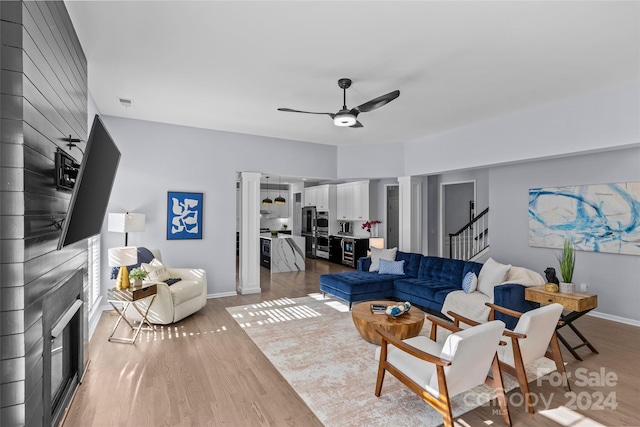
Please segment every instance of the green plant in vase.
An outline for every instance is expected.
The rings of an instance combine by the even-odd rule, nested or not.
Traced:
[[[142,281],[148,276],[148,272],[141,268],[133,268],[129,274],[130,278],[134,279],[134,286],[139,287],[143,286],[142,285]]]
[[[563,245],[563,250],[561,254],[558,258],[560,273],[563,282],[560,287],[560,291],[566,293],[575,293],[575,285],[572,284],[572,280],[575,266],[575,249],[571,240],[569,239],[565,239]],[[563,285],[571,285],[569,286],[565,286],[563,291]]]

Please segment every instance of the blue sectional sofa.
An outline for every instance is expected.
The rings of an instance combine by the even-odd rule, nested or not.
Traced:
[[[381,274],[368,271],[371,263],[371,258],[360,258],[358,262],[358,271],[352,272],[325,274],[320,276],[320,290],[348,302],[350,307],[354,302],[378,299],[395,299],[410,302],[434,313],[439,313],[448,294],[462,289],[462,280],[469,271],[479,274],[483,264],[470,261],[455,260],[413,253],[397,252],[395,261],[404,260],[404,275]],[[534,307],[524,299],[525,286],[510,283],[494,287],[494,303],[521,312],[530,310]],[[517,322],[515,318],[498,313],[496,317],[506,323],[508,328],[513,328]]]

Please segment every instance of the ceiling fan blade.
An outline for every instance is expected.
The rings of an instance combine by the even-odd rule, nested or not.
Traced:
[[[381,107],[391,101],[395,99],[399,96],[400,92],[398,89],[387,94],[380,96],[365,103],[355,108],[357,108],[360,112],[368,112]]]
[[[287,108],[278,108],[278,111],[290,112],[299,113],[311,114],[328,115],[332,118],[334,118],[335,114],[331,113],[313,112],[304,111],[291,109]]]
[[[353,125],[349,127],[351,128],[361,128],[363,127],[362,123],[356,120],[356,123]]]

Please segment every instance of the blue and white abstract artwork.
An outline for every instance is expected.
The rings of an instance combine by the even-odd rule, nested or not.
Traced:
[[[561,248],[565,239],[570,239],[577,250],[621,254],[640,255],[640,181],[608,184],[583,185],[549,188],[533,188],[529,190],[529,246]]]
[[[167,223],[167,240],[182,239],[202,239],[202,227],[203,193],[168,192]]]

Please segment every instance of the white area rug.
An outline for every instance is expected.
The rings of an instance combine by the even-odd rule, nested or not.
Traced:
[[[361,338],[354,326],[347,306],[339,301],[318,296],[292,299],[285,298],[278,300],[226,309],[301,397],[325,426],[386,426],[390,425],[437,426],[443,423],[442,416],[387,372],[380,397],[374,395],[377,367],[375,356],[376,345],[367,342]],[[453,415],[457,417],[495,398],[493,388],[483,385],[453,398]],[[528,372],[530,381],[556,369],[553,362],[544,358],[537,361],[537,367]],[[504,374],[505,387],[508,391],[518,386],[516,379]],[[431,326],[427,320],[421,334],[428,336]],[[445,334],[439,329],[438,340],[445,339]]]

